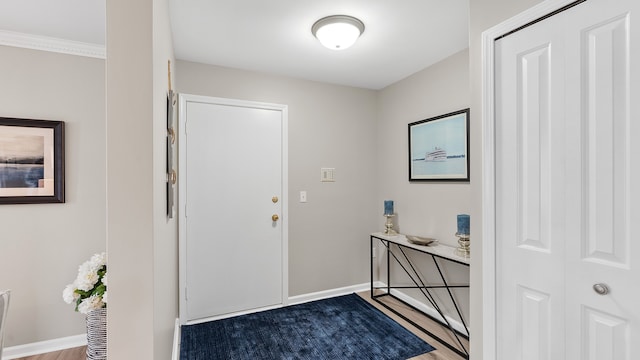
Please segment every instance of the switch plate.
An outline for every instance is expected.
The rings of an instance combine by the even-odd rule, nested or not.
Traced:
[[[335,168],[321,168],[321,182],[335,182]]]
[[[305,191],[300,191],[299,196],[299,201],[302,203],[306,203],[307,201],[307,192]]]

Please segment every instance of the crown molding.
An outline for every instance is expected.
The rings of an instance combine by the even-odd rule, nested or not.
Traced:
[[[104,45],[93,44],[55,38],[43,36],[0,30],[0,45],[24,48],[73,55],[102,59],[106,59],[106,49]]]

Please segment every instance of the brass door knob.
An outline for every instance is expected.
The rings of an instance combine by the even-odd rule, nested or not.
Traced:
[[[273,214],[272,217],[272,221],[274,221],[274,222],[279,220],[279,216],[277,214]]]

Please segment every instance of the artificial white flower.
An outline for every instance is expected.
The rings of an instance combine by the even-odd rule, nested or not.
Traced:
[[[97,270],[92,269],[88,264],[89,263],[84,263],[79,269],[79,273],[76,282],[78,289],[85,291],[91,290],[98,281],[100,276],[97,274]]]
[[[106,262],[106,253],[94,254],[90,259],[79,266],[77,277],[73,283],[66,286],[63,292],[63,300],[68,303],[75,305],[75,310],[85,314],[93,310],[106,307],[106,298],[107,282],[106,273],[107,269]]]
[[[71,304],[76,302],[80,296],[79,294],[75,293],[76,288],[74,284],[68,284],[63,291],[63,297],[64,301],[68,304]]]
[[[78,310],[80,313],[87,314],[91,311],[102,308],[105,305],[100,297],[101,296],[93,295],[89,297],[81,301],[81,302],[78,306]]]
[[[93,255],[89,261],[91,268],[95,270],[95,271],[99,270],[102,266],[106,265],[106,253],[102,252],[104,253]]]

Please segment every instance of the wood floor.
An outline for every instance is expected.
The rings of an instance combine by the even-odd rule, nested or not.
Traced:
[[[366,291],[358,294],[374,306],[379,309],[422,339],[433,346],[436,350],[410,359],[412,360],[461,360],[462,358],[435,339],[429,336],[394,314],[370,298],[370,293]],[[385,297],[381,300],[390,305],[394,308],[413,321],[431,332],[453,344],[455,341],[447,330],[440,324],[425,317],[409,307],[390,297]],[[43,354],[20,358],[15,360],[86,360],[86,346],[69,349]],[[468,341],[463,339],[463,343],[468,350]]]
[[[410,359],[413,360],[460,360],[465,358],[460,356],[437,340],[426,334],[408,322],[404,320],[373,300],[371,299],[369,290],[358,294],[374,306],[416,335],[434,347],[436,350],[430,352]],[[439,323],[430,319],[408,306],[388,296],[379,299],[399,312],[412,321],[451,344],[457,344],[457,342],[448,329]],[[467,340],[461,338],[463,344],[468,352],[469,344]]]
[[[17,359],[15,360],[86,360],[86,346],[72,348],[48,353],[25,357]]]

